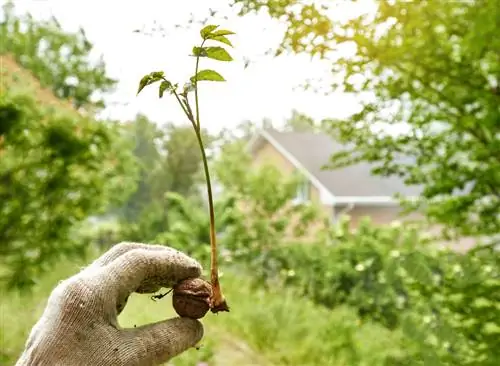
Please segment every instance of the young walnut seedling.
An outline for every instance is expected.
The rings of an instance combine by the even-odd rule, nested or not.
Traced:
[[[159,82],[159,95],[161,99],[166,91],[175,97],[187,118],[191,123],[197,138],[201,153],[206,181],[209,207],[210,223],[211,267],[211,283],[201,279],[187,279],[175,285],[173,289],[173,307],[179,316],[188,317],[196,319],[202,318],[210,310],[214,313],[230,310],[221,289],[218,274],[218,261],[215,225],[215,219],[212,190],[208,164],[201,133],[198,88],[198,81],[215,81],[222,82],[226,80],[218,72],[208,69],[199,70],[200,58],[205,57],[215,60],[228,62],[233,60],[229,53],[222,46],[206,46],[206,42],[213,41],[233,47],[231,41],[226,37],[235,33],[228,30],[218,30],[218,25],[206,25],[200,32],[202,40],[200,46],[193,47],[193,55],[195,59],[195,73],[180,92],[178,84],[174,84],[166,78],[164,71],[154,71],[144,76],[140,81],[137,95],[147,86]],[[194,112],[189,99],[190,92],[194,92]],[[164,296],[160,295],[152,298],[160,298]]]

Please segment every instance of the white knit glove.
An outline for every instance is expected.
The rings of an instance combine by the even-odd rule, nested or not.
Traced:
[[[201,267],[197,261],[178,251],[164,246],[135,243],[119,243],[79,273],[61,283],[53,290],[43,314],[31,331],[24,350],[16,366],[104,366],[160,365],[197,344],[203,336],[203,327],[199,321],[187,318],[175,318],[131,329],[121,329],[116,319],[125,306],[130,293],[155,293],[163,287],[171,287],[176,283],[187,278],[200,277]]]

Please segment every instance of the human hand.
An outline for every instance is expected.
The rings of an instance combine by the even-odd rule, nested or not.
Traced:
[[[127,329],[120,328],[116,319],[124,308],[131,293],[153,293],[164,287],[170,287],[186,278],[195,278],[201,276],[201,266],[197,261],[178,251],[164,246],[125,242],[116,245],[79,273],[60,283],[51,294],[43,314],[31,331],[24,350],[16,366],[90,366],[132,366],[158,365],[194,346],[203,337],[203,327],[199,321],[187,318],[175,318],[135,328]]]

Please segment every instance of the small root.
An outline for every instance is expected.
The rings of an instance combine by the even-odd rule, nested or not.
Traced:
[[[151,299],[154,301],[159,300],[166,296],[171,292],[174,290],[172,289],[170,289],[170,290],[163,294],[160,294],[151,296]]]

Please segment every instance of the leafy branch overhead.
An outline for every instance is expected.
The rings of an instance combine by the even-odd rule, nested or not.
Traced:
[[[373,8],[361,6],[344,22],[337,22],[328,14],[337,11],[336,5],[350,2],[339,0],[324,2],[299,2],[295,0],[234,0],[234,4],[241,8],[241,14],[267,12],[272,18],[282,20],[286,29],[279,50],[318,57],[331,65],[332,85],[325,85],[325,77],[312,86],[350,94],[361,102],[359,110],[348,118],[340,120],[326,120],[323,125],[344,148],[333,154],[328,169],[364,163],[373,165],[373,175],[397,177],[420,192],[418,199],[403,203],[410,211],[423,213],[430,222],[445,228],[443,235],[454,237],[465,236],[483,238],[495,237],[500,231],[500,108],[500,37],[496,36],[500,19],[499,1],[426,1],[384,0],[372,2]],[[390,129],[401,133],[382,133]]]
[[[206,46],[207,41],[214,41],[232,47],[232,42],[226,37],[235,33],[228,30],[217,30],[218,25],[207,25],[199,32],[202,39],[201,45],[193,47],[192,56],[196,58],[195,70],[194,74],[184,86],[181,92],[178,84],[173,83],[165,77],[164,71],[153,71],[146,75],[140,80],[137,95],[146,87],[159,82],[158,93],[161,99],[166,91],[175,97],[194,129],[201,152],[206,180],[209,205],[210,223],[211,266],[211,283],[212,291],[209,305],[212,312],[216,313],[220,311],[230,311],[220,288],[218,276],[217,251],[214,208],[208,163],[204,147],[201,130],[198,90],[198,81],[216,81],[221,82],[225,81],[224,77],[216,71],[209,69],[199,70],[200,58],[207,58],[219,61],[231,62],[233,59],[227,50],[221,46]],[[195,101],[194,112],[187,95],[194,90],[194,97]]]

